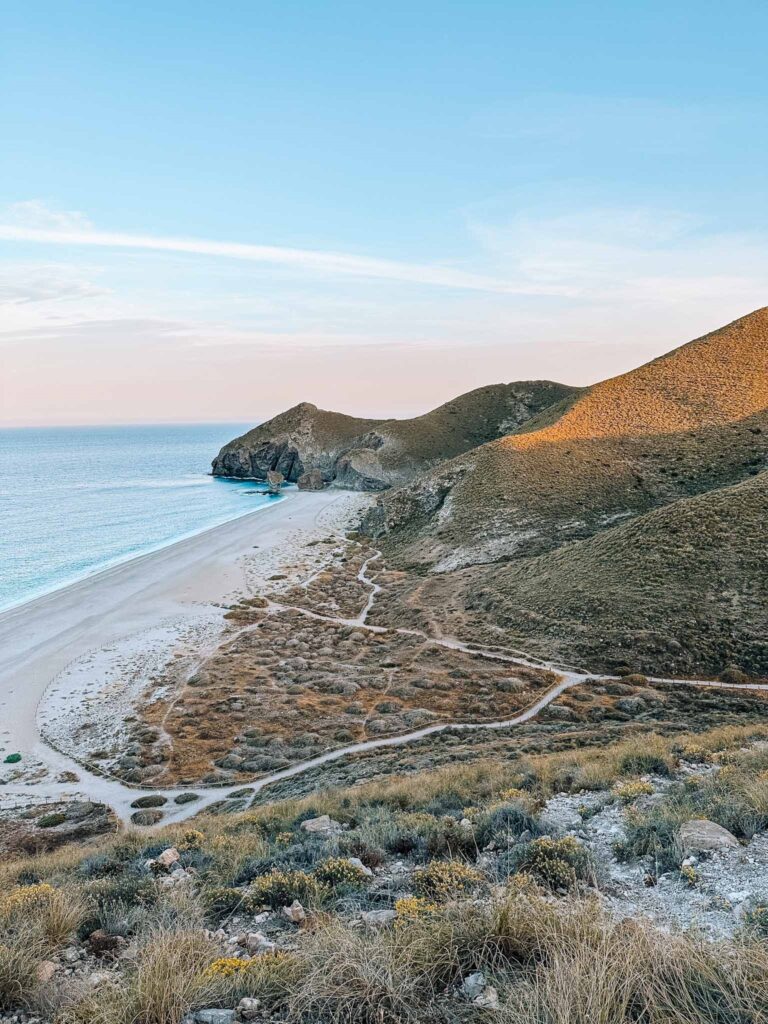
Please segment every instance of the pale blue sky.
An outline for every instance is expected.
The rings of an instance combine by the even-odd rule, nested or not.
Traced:
[[[256,418],[303,399],[356,412],[415,412],[485,382],[547,376],[581,384],[623,370],[768,301],[768,76],[765,57],[768,9],[764,3],[472,3],[68,2],[3,0],[0,13],[0,351],[3,367],[1,423]]]

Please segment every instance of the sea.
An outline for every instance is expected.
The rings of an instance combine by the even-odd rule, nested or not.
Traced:
[[[209,476],[211,461],[223,444],[251,428],[254,424],[222,424],[0,429],[0,610],[4,610],[81,579],[100,570],[241,516],[277,499],[267,497],[264,486],[253,482],[226,480]]]

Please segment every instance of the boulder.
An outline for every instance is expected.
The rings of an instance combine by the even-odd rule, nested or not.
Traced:
[[[180,855],[178,850],[174,847],[170,847],[165,850],[156,858],[155,863],[162,868],[169,869],[180,860]]]
[[[484,992],[487,987],[487,982],[485,976],[482,972],[478,971],[466,976],[463,980],[459,990],[460,994],[469,1001],[473,1001]]]
[[[283,916],[289,921],[295,924],[299,924],[306,919],[306,913],[300,901],[294,900],[290,906],[284,906],[282,909]]]
[[[268,486],[268,494],[278,494],[281,487],[285,479],[283,473],[275,470],[269,470],[266,475],[266,479]]]
[[[316,818],[308,819],[302,822],[300,826],[300,830],[313,834],[332,834],[341,831],[341,824],[331,818],[326,814]]]
[[[270,952],[274,952],[276,948],[276,944],[270,940],[261,931],[255,931],[247,934],[245,945],[246,950],[253,955]]]
[[[48,960],[43,960],[38,963],[35,969],[35,973],[37,982],[42,985],[46,984],[51,981],[56,971],[57,967],[55,962]]]
[[[300,490],[304,490],[317,491],[325,488],[326,482],[321,471],[315,467],[302,474],[298,479],[297,485]]]
[[[359,869],[365,875],[369,877],[373,877],[373,871],[368,867],[357,857],[348,857],[347,860],[350,865]]]
[[[258,998],[250,997],[243,997],[238,1005],[236,1013],[236,1019],[240,1021],[247,1021],[256,1020],[261,1014],[261,1002]]]
[[[193,1019],[196,1024],[231,1024],[235,1019],[235,1011],[230,1009],[201,1009],[196,1012]]]
[[[678,835],[685,854],[713,851],[730,848],[738,848],[739,844],[735,836],[726,829],[719,825],[706,819],[694,819],[683,823],[680,827]]]
[[[143,826],[152,826],[162,820],[163,816],[163,812],[155,809],[148,809],[136,811],[131,815],[131,822],[136,825]]]

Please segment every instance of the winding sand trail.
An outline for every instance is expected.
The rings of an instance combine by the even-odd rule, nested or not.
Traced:
[[[290,534],[316,524],[318,519],[330,506],[345,499],[345,492],[322,491],[304,493],[288,492],[279,503],[99,574],[0,615],[0,705],[4,748],[19,749],[54,772],[75,771],[79,782],[57,782],[47,778],[3,785],[0,789],[0,806],[24,805],[32,799],[85,798],[109,804],[124,823],[130,821],[131,803],[143,793],[156,792],[169,798],[160,827],[186,819],[234,793],[250,789],[254,794],[278,781],[291,778],[334,761],[376,749],[406,745],[447,730],[499,730],[529,722],[568,689],[590,680],[607,680],[610,676],[567,671],[551,664],[446,637],[432,637],[416,629],[395,629],[398,634],[419,636],[436,645],[463,652],[471,656],[535,668],[547,667],[558,674],[560,680],[529,706],[508,720],[477,723],[439,723],[393,737],[368,740],[335,749],[251,781],[224,787],[135,787],[92,771],[51,747],[40,733],[37,716],[39,704],[52,678],[72,661],[95,648],[156,623],[162,617],[183,612],[192,614],[203,605],[223,608],[239,594],[247,593],[240,558],[253,554],[254,540],[262,553],[288,543]],[[368,574],[369,568],[382,554],[376,551],[361,567],[357,578],[370,589],[361,613],[353,618],[334,617],[271,601],[267,610],[273,613],[291,611],[316,619],[379,633],[389,630],[366,622],[381,587]],[[768,683],[735,684],[708,680],[649,677],[651,682],[685,686],[768,691]],[[195,802],[176,805],[173,796],[194,791],[199,796]]]

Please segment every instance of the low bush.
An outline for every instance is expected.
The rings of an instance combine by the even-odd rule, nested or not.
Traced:
[[[322,895],[321,885],[315,877],[303,871],[284,871],[276,870],[252,881],[247,892],[247,907],[254,909],[263,905],[276,909],[289,905],[296,899],[305,905],[317,904]]]
[[[525,832],[529,832],[533,837],[539,833],[537,820],[531,811],[529,803],[525,799],[517,798],[498,806],[478,816],[475,829],[475,836],[478,848],[483,849],[492,841],[498,844],[505,844],[511,839],[516,840]]]
[[[5,933],[29,932],[32,925],[51,950],[58,948],[77,930],[87,913],[82,900],[76,892],[59,890],[47,883],[41,883],[13,888],[0,897],[0,926]]]
[[[690,809],[678,804],[665,803],[644,813],[629,810],[626,815],[625,826],[626,838],[614,844],[614,852],[619,860],[625,861],[648,856],[651,861],[651,872],[655,876],[680,867],[683,854],[678,838],[678,833],[681,823],[695,816]]]
[[[629,804],[642,795],[651,795],[654,791],[653,785],[640,779],[617,783],[613,788],[613,792],[623,804]]]
[[[359,889],[368,884],[370,877],[358,866],[343,858],[331,858],[318,866],[313,873],[319,883],[333,889]]]
[[[436,861],[431,862],[425,867],[416,869],[413,875],[413,887],[418,896],[441,902],[454,898],[478,888],[484,883],[484,878],[477,870],[460,861]]]
[[[55,812],[46,814],[37,819],[37,827],[42,829],[55,827],[62,824],[66,821],[66,815],[60,812]]]
[[[284,1005],[291,993],[301,972],[301,961],[294,953],[276,952],[261,955],[250,959],[232,958],[218,958],[206,970],[206,980],[212,984],[221,1005],[232,1006],[245,997],[259,998],[273,1009]]]
[[[518,847],[511,853],[516,859],[516,869],[529,875],[539,884],[549,889],[557,891],[568,891],[573,889],[579,881],[595,883],[595,863],[590,851],[574,837],[567,836],[559,839],[544,837]]]

